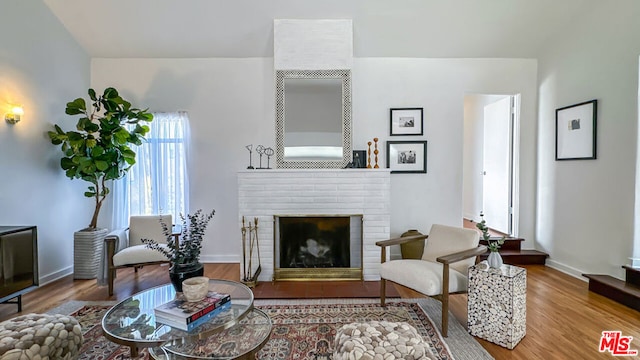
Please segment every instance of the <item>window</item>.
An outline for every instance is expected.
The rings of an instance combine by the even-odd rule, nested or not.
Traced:
[[[171,112],[169,113],[153,113],[155,119],[149,124],[150,130],[146,137],[147,141],[135,149],[136,153],[136,161],[125,177],[114,183],[113,206],[113,228],[127,227],[130,214],[131,215],[171,214],[174,219],[180,219],[180,214],[186,215],[188,211],[188,186],[187,157],[189,133],[188,128],[188,116],[186,112]]]

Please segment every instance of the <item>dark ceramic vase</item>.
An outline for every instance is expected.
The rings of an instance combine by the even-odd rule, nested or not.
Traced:
[[[402,259],[420,259],[422,258],[425,242],[424,238],[421,240],[413,241],[408,243],[404,243],[400,245],[401,249]],[[419,235],[423,235],[419,231],[414,229],[411,229],[401,234],[401,237],[414,236]]]
[[[199,276],[203,276],[204,272],[203,264],[198,262],[199,263],[181,264],[176,264],[172,265],[169,271],[170,280],[176,291],[177,292],[182,292],[182,282],[186,279]]]

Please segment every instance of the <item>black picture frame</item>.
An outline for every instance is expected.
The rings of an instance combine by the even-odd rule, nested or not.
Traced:
[[[390,136],[419,136],[423,135],[423,108],[390,108]]]
[[[555,151],[555,161],[570,160],[591,160],[597,158],[596,150],[597,148],[597,100],[592,100],[556,109],[555,134],[556,134]]]
[[[387,168],[391,169],[391,173],[427,173],[427,141],[386,141],[386,160]]]
[[[366,150],[353,150],[352,153],[352,160],[353,168],[366,168],[367,165]]]

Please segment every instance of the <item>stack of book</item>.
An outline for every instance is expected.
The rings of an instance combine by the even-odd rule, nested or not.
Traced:
[[[220,293],[210,290],[206,297],[202,300],[194,302],[189,302],[181,295],[177,296],[174,300],[156,307],[154,310],[156,321],[182,330],[189,331],[206,322],[231,305],[229,294]]]

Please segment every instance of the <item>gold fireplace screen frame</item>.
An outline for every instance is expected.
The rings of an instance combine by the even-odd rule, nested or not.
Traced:
[[[334,214],[330,215],[324,214],[319,215],[315,214],[307,214],[301,215],[291,214],[273,215],[273,238],[274,236],[273,246],[274,262],[273,281],[331,281],[354,280],[363,280],[363,262],[364,258],[363,247],[364,237],[363,239],[364,218],[363,214]],[[276,229],[278,225],[277,219],[282,217],[353,217],[359,216],[361,221],[360,232],[360,262],[359,267],[342,268],[278,268],[275,257],[278,242]]]

